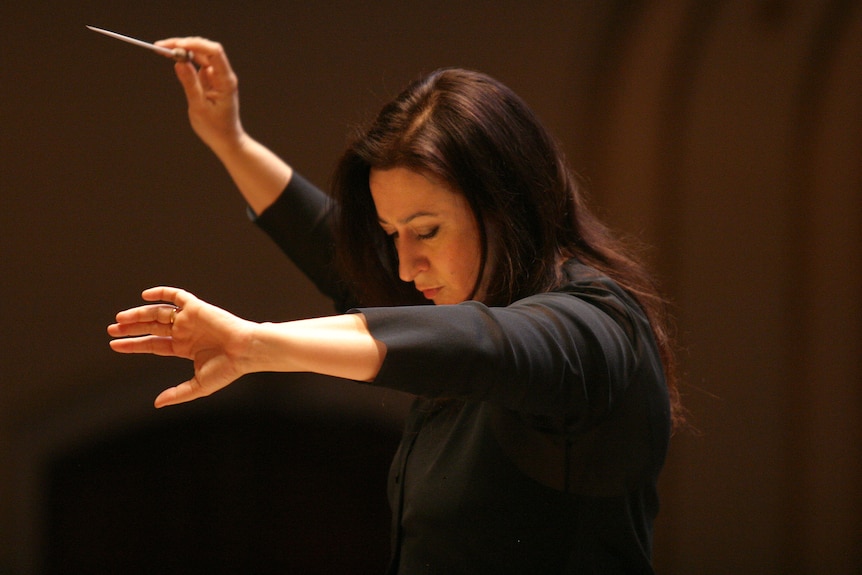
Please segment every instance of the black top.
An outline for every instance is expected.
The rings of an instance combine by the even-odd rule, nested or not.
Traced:
[[[475,301],[454,305],[357,309],[366,316],[372,336],[386,344],[387,355],[374,384],[417,394],[390,474],[389,495],[393,513],[393,561],[389,571],[406,575],[472,573],[516,574],[589,573],[651,573],[652,524],[658,510],[656,482],[666,454],[670,432],[669,403],[659,355],[648,322],[636,302],[607,277],[573,259],[564,266],[568,281],[557,291],[531,296],[505,307],[489,307]],[[332,272],[326,195],[295,175],[287,191],[256,220],[338,306],[351,300]]]

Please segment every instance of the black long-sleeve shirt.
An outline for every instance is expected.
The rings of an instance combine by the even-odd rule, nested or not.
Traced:
[[[393,512],[393,560],[389,572],[407,575],[473,573],[509,574],[651,573],[652,524],[658,510],[656,483],[666,455],[670,431],[669,403],[659,355],[648,321],[635,301],[608,278],[573,259],[565,264],[566,284],[554,292],[533,295],[505,307],[489,307],[473,301],[456,305],[361,308],[373,337],[386,344],[387,356],[373,384],[417,394],[390,472],[389,497]],[[341,309],[352,301],[333,272],[327,196],[296,174],[287,189],[256,221]]]

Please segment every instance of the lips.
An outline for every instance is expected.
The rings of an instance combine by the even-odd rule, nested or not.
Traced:
[[[423,295],[426,299],[431,300],[440,292],[442,288],[417,288]]]

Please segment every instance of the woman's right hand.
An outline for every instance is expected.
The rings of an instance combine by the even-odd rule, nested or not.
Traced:
[[[231,149],[241,146],[246,137],[241,124],[239,113],[238,80],[231,67],[224,49],[220,43],[197,37],[163,39],[155,44],[168,48],[181,48],[194,53],[194,63],[180,61],[175,64],[175,72],[184,89],[188,104],[188,114],[191,125],[196,134],[218,155]]]
[[[168,48],[182,48],[193,53],[195,62],[177,62],[174,68],[184,89],[188,103],[188,114],[193,130],[223,163],[248,204],[256,214],[261,214],[275,201],[286,187],[292,176],[292,168],[273,152],[249,136],[242,127],[239,111],[238,81],[221,44],[199,37],[163,39],[155,44]]]

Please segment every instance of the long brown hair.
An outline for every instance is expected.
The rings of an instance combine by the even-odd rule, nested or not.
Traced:
[[[336,203],[336,249],[341,269],[360,301],[366,305],[396,305],[425,303],[415,288],[399,279],[397,256],[392,243],[379,226],[369,186],[370,169],[405,168],[433,176],[465,195],[478,221],[482,247],[480,278],[492,252],[495,258],[484,299],[488,305],[505,305],[532,294],[550,291],[562,284],[561,262],[573,257],[605,273],[634,297],[647,315],[662,356],[675,424],[683,421],[676,381],[676,364],[665,303],[646,268],[586,207],[580,185],[559,147],[526,103],[506,86],[482,73],[451,68],[438,70],[414,82],[382,109],[374,122],[355,136],[339,163],[334,177],[333,196]]]

